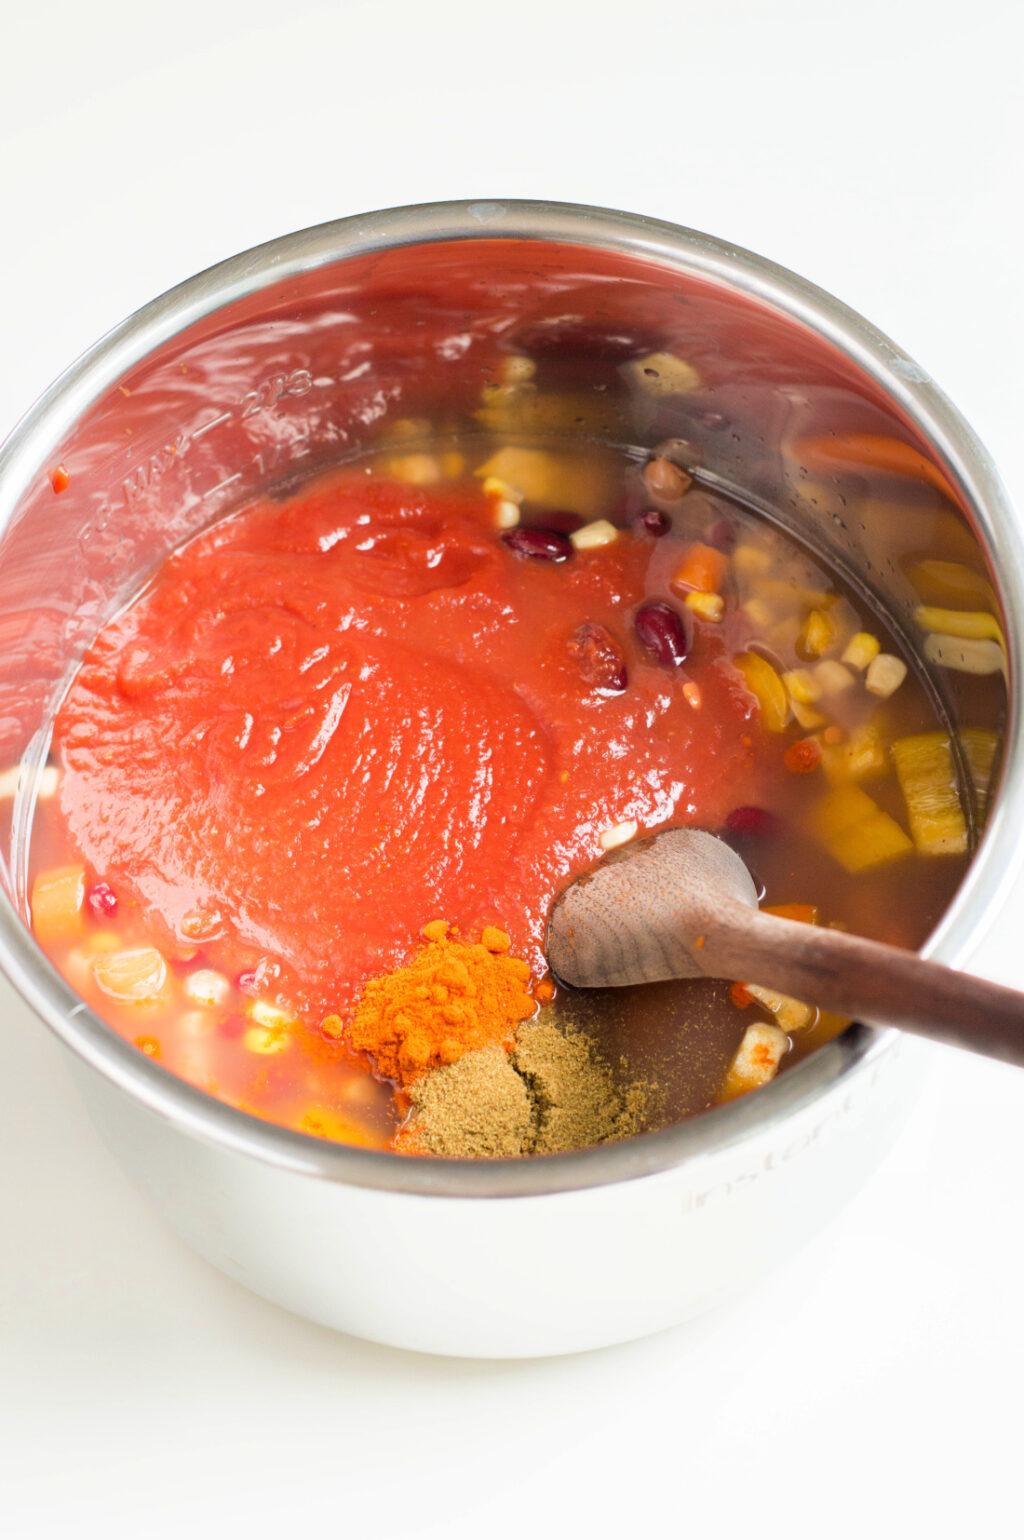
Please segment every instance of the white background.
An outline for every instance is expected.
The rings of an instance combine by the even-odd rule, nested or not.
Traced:
[[[672,1334],[577,1359],[504,1365],[418,1358],[331,1335],[272,1309],[209,1270],[169,1238],[100,1145],[73,1096],[56,1046],[4,988],[0,1097],[0,1527],[4,1536],[325,1535],[380,1537],[719,1535],[853,1536],[872,1531],[991,1536],[1020,1534],[1021,1378],[1024,1367],[1024,1076],[951,1053],[921,1050],[930,1078],[899,1145],[861,1197],[810,1249],[739,1305]],[[122,315],[194,270],[274,234],[357,210],[440,197],[544,196],[620,206],[703,228],[765,253],[833,290],[897,338],[945,387],[983,435],[1024,509],[1021,169],[1023,9],[1018,0],[621,1],[443,0],[314,5],[305,0],[37,3],[4,9],[0,47],[0,207],[4,215],[0,301],[0,429],[5,430],[62,366]],[[1022,890],[975,960],[990,975],[1021,984]]]

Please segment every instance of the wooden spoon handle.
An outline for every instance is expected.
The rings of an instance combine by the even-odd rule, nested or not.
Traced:
[[[847,1016],[908,1031],[1024,1067],[1024,993],[959,972],[904,950],[838,931],[755,912],[742,905],[728,903],[707,928],[699,955],[707,975],[753,982]]]

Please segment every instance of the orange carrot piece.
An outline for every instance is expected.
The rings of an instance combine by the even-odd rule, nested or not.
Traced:
[[[732,1002],[738,1009],[745,1009],[753,1004],[753,997],[743,982],[735,982],[730,985],[729,994]]]
[[[728,564],[722,552],[713,547],[700,543],[694,543],[688,547],[671,581],[671,587],[678,592],[695,591],[705,593],[719,593],[725,578]]]
[[[821,764],[822,756],[821,746],[815,738],[807,737],[791,743],[784,752],[783,759],[786,769],[795,774],[805,774],[813,772]]]
[[[868,467],[879,471],[928,483],[954,502],[958,501],[957,494],[947,478],[930,460],[904,441],[884,435],[865,432],[846,432],[798,441],[793,452],[802,460],[817,460],[819,464],[840,465],[854,469]]]

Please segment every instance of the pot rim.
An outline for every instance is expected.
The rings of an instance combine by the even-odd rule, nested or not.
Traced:
[[[986,450],[955,407],[903,350],[832,295],[763,257],[703,233],[647,217],[582,205],[524,200],[424,203],[351,216],[279,237],[202,271],[141,308],[95,343],[53,383],[17,424],[0,450],[0,531],[5,529],[21,497],[87,408],[128,369],[193,323],[269,285],[342,259],[390,247],[451,240],[526,239],[597,247],[645,259],[726,285],[810,328],[861,367],[917,425],[944,460],[952,480],[964,494],[990,558],[1006,616],[1024,615],[1024,543],[1005,489]],[[446,1197],[518,1197],[604,1186],[665,1171],[743,1142],[816,1103],[823,1095],[883,1058],[897,1045],[895,1029],[856,1025],[758,1092],[665,1129],[573,1154],[490,1161],[417,1158],[330,1143],[253,1117],[215,1099],[142,1056],[103,1022],[48,962],[5,894],[0,894],[0,966],[25,999],[69,1048],[143,1107],[194,1137],[291,1172],[355,1186]],[[1022,866],[1024,843],[1016,837],[1024,799],[1024,732],[1015,692],[1021,673],[1022,627],[1007,626],[1010,691],[1002,776],[987,827],[964,882],[921,953],[957,966],[970,954]]]

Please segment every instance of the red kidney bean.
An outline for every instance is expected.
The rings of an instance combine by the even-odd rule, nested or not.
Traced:
[[[676,667],[682,664],[689,654],[692,640],[692,628],[690,618],[663,601],[652,601],[641,606],[634,618],[634,627],[640,643],[665,667]]]
[[[721,518],[712,522],[705,531],[704,538],[705,543],[727,554],[733,550],[737,542],[737,533],[734,525],[728,518]]]
[[[114,891],[106,882],[100,881],[90,887],[87,894],[87,902],[95,917],[101,920],[109,918],[116,913],[118,906],[118,900]]]
[[[501,537],[504,543],[517,555],[521,557],[552,562],[563,562],[573,555],[573,545],[568,536],[561,531],[521,526],[506,532]]]
[[[644,532],[658,539],[668,533],[671,528],[671,520],[667,514],[660,510],[651,509],[640,514],[638,522]]]
[[[618,364],[657,350],[658,340],[653,331],[640,329],[613,321],[603,322],[589,322],[576,315],[562,315],[540,319],[521,328],[515,335],[515,350],[539,358],[579,357],[606,364]]]
[[[643,470],[643,479],[649,493],[654,497],[667,501],[673,501],[681,499],[692,484],[692,478],[680,467],[666,457],[656,457],[647,462]]]
[[[761,807],[750,805],[745,805],[733,809],[726,817],[724,827],[727,833],[737,835],[764,838],[777,835],[781,829],[781,820],[773,813]]]
[[[628,673],[623,653],[617,641],[606,627],[598,623],[584,623],[575,632],[569,642],[569,652],[576,662],[584,682],[601,693],[609,695],[620,694],[628,687]]]

